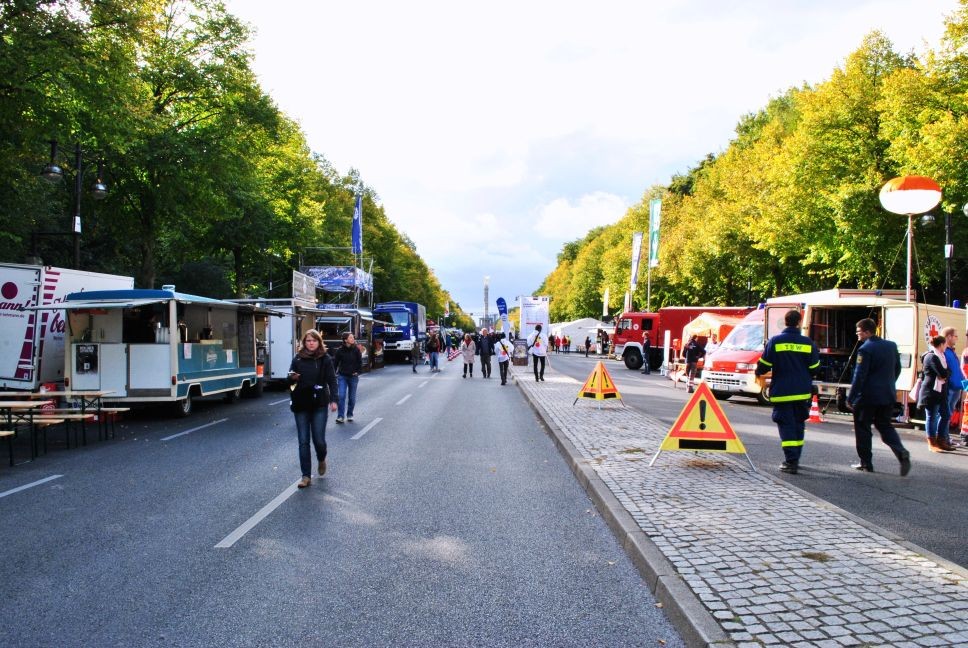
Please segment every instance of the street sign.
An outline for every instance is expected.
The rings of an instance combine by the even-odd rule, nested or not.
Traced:
[[[580,390],[578,395],[573,403],[575,404],[579,398],[585,398],[597,400],[618,399],[622,399],[609,373],[605,367],[602,361],[598,361],[596,365]]]
[[[728,420],[722,408],[706,383],[702,382],[686,404],[659,448],[649,465],[652,466],[663,450],[673,451],[682,450],[735,453],[746,455],[751,466],[755,470],[741,441]]]

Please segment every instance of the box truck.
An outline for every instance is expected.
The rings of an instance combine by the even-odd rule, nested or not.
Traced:
[[[41,384],[54,383],[60,387],[64,377],[64,349],[66,329],[65,315],[62,309],[32,310],[38,306],[51,306],[63,302],[68,294],[94,290],[131,289],[134,285],[133,277],[129,277],[45,266],[0,263],[0,389],[31,391],[38,389]]]
[[[855,329],[857,320],[868,318],[875,319],[880,336],[898,344],[902,370],[896,382],[898,412],[907,411],[907,394],[913,386],[920,367],[920,358],[929,348],[928,340],[949,325],[962,332],[966,325],[966,310],[904,301],[904,290],[831,289],[823,291],[771,298],[762,309],[752,313],[724,340],[719,349],[707,357],[702,378],[718,398],[728,398],[735,394],[757,397],[762,403],[769,403],[769,397],[756,385],[753,374],[766,340],[782,331],[784,314],[793,308],[802,312],[801,331],[819,346],[821,367],[814,383],[818,394],[836,400],[840,409],[845,412],[845,397],[851,383],[858,345]]]

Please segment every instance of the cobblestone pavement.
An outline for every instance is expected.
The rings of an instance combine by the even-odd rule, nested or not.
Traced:
[[[776,468],[759,466],[760,473],[752,472],[744,456],[720,453],[663,452],[651,469],[648,465],[668,431],[659,421],[614,401],[575,400],[581,383],[548,369],[543,383],[536,383],[528,367],[514,367],[516,381],[555,434],[564,435],[634,521],[669,562],[701,605],[695,609],[714,618],[723,632],[715,645],[760,646],[968,646],[968,576],[965,571],[864,523],[837,508],[802,493],[763,473]]]

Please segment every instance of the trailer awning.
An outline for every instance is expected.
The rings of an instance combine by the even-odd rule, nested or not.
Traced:
[[[137,298],[139,299],[117,300],[72,300],[48,305],[28,307],[24,310],[110,310],[132,308],[167,302],[167,299]]]

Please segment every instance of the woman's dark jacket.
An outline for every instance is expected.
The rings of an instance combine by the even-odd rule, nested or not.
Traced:
[[[923,369],[923,377],[918,400],[918,406],[922,408],[939,404],[945,398],[947,398],[947,385],[940,391],[935,391],[935,385],[938,378],[946,379],[950,376],[950,371],[942,366],[940,359],[933,352],[928,352],[922,357]]]
[[[337,348],[334,354],[334,363],[336,371],[341,375],[347,376],[358,375],[362,369],[362,354],[358,346],[355,344],[348,346],[344,343]]]
[[[300,377],[291,393],[291,404],[290,408],[293,412],[306,411],[311,411],[337,401],[337,386],[336,375],[332,360],[327,353],[322,353],[319,357],[305,356],[298,354],[293,358],[289,371],[299,373]]]

